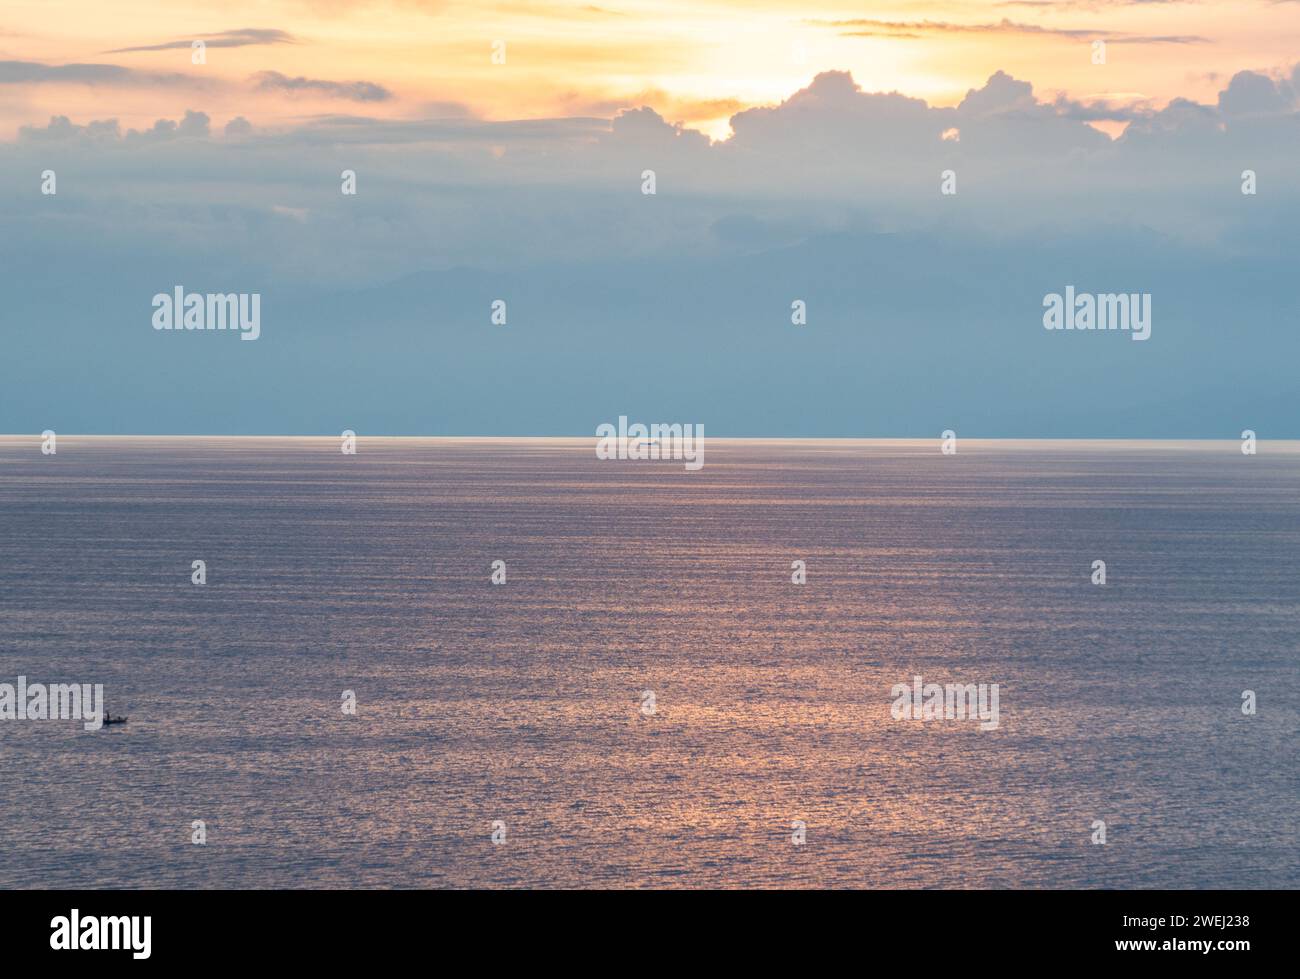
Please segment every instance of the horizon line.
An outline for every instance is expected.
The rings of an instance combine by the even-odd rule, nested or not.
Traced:
[[[1236,444],[1241,442],[1242,436],[1178,436],[1172,437],[1118,436],[964,436],[957,434],[958,442],[1226,442]],[[50,429],[60,438],[136,439],[256,439],[271,440],[338,439],[343,434],[254,434],[214,433],[113,433],[60,432]],[[562,435],[409,435],[366,434],[355,432],[356,439],[475,441],[597,441],[602,437],[596,434]],[[795,436],[773,435],[752,436],[712,435],[703,438],[718,441],[811,442],[917,442],[942,441],[942,434],[928,436]],[[0,439],[42,439],[42,433],[0,433]],[[1300,438],[1262,438],[1256,435],[1255,442],[1300,442]]]

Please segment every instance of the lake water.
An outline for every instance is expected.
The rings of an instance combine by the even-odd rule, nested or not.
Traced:
[[[38,437],[0,437],[0,681],[104,683],[110,709],[129,723],[92,733],[73,721],[0,721],[0,887],[420,887],[424,886],[1299,887],[1300,444],[1265,443],[1249,458],[1233,443],[960,442],[957,456],[941,456],[937,441],[709,441],[702,471],[669,462],[598,461],[591,440],[360,440],[358,455],[341,455],[338,439],[59,438],[57,456],[42,456]],[[1001,721],[995,731],[968,720],[895,721],[890,688],[919,674],[928,682],[999,684]],[[207,585],[190,584],[193,560],[207,562]],[[793,561],[807,562],[807,584],[791,584]],[[1096,559],[1108,565],[1104,588],[1089,580]],[[490,583],[492,561],[506,562],[506,584]],[[207,844],[191,844],[193,820],[205,821]],[[1256,692],[1257,714],[1242,714],[1242,691]],[[355,717],[340,710],[345,689],[357,695]],[[1106,845],[1092,843],[1094,820],[1106,822]],[[792,822],[806,824],[806,844],[792,843]]]

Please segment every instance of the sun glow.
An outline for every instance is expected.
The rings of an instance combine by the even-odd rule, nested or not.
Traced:
[[[158,118],[178,118],[188,109],[206,112],[216,126],[240,116],[259,126],[291,125],[312,116],[351,115],[396,119],[458,115],[498,120],[577,116],[611,117],[621,109],[648,105],[667,118],[724,139],[734,112],[783,100],[823,70],[847,70],[865,91],[896,91],[940,105],[954,104],[998,69],[1033,82],[1037,90],[1072,94],[1115,90],[1159,105],[1177,95],[1211,102],[1227,77],[1241,68],[1274,72],[1288,65],[1300,39],[1300,21],[1287,6],[1240,0],[1210,5],[1162,4],[1041,7],[939,2],[868,4],[829,0],[810,6],[785,0],[640,0],[602,4],[559,3],[371,2],[364,0],[235,0],[216,15],[210,5],[127,1],[107,7],[93,0],[50,2],[11,3],[0,39],[0,59],[14,63],[0,85],[0,112],[7,133],[61,114],[82,125],[92,119],[118,119],[123,127],[148,128]],[[1107,40],[1106,64],[1092,64],[1089,47],[1096,37]],[[206,63],[192,64],[190,45],[195,38],[207,42]],[[233,36],[250,27],[267,35],[255,40]]]

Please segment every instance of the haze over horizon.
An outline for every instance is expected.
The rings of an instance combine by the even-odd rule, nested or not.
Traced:
[[[25,7],[0,40],[0,111],[14,134],[0,146],[4,358],[0,367],[0,431],[108,433],[324,433],[574,435],[625,413],[638,421],[696,423],[718,436],[930,437],[947,428],[969,437],[1235,438],[1247,427],[1266,439],[1300,437],[1300,404],[1291,396],[1300,306],[1291,287],[1300,237],[1300,112],[1299,17],[1275,4],[1021,4],[918,4],[896,4],[885,12],[763,4],[753,24],[788,24],[789,59],[775,58],[769,34],[718,35],[736,9],[626,5],[617,13],[536,5],[498,17],[460,5],[338,3],[231,7],[222,29],[182,6],[159,18],[110,18],[92,5],[64,4],[65,19]],[[151,299],[176,290],[260,295],[260,338],[153,330]],[[1151,296],[1151,338],[1043,330],[1043,297],[1067,291]],[[414,54],[432,37],[457,57],[420,61]],[[207,37],[204,64],[193,64],[190,37]],[[792,303],[805,303],[807,325],[792,325]],[[493,39],[506,40],[504,62],[493,63]],[[504,326],[491,321],[497,300],[509,309]],[[340,192],[345,172],[355,174],[355,196]]]

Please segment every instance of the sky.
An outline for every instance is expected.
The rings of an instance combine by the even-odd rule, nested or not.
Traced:
[[[783,100],[821,70],[846,70],[868,91],[901,91],[936,105],[957,105],[971,84],[1000,70],[1033,80],[1040,92],[1091,101],[1159,105],[1180,96],[1209,102],[1237,70],[1282,71],[1295,61],[1300,17],[1294,2],[1138,0],[864,3],[853,0],[630,0],[605,4],[434,0],[235,0],[221,4],[176,2],[10,0],[0,38],[0,59],[9,62],[0,117],[7,132],[54,115],[102,115],[107,100],[124,127],[142,128],[198,103],[219,126],[241,115],[260,125],[287,124],[346,109],[389,120],[460,114],[489,120],[608,115],[648,104],[665,117],[723,139],[734,112]],[[1107,41],[1107,68],[1097,72],[1090,58],[1092,40]],[[204,38],[210,55],[202,67],[191,65],[191,44]],[[504,64],[491,58],[495,43],[504,42]]]
[[[1232,438],[1248,427],[1264,438],[1300,438],[1300,400],[1293,396],[1300,305],[1294,291],[1300,205],[1300,3],[1288,2],[733,3],[485,4],[271,0],[255,3],[9,3],[0,25],[1,431],[186,434],[585,435],[622,414],[647,422],[696,422],[717,436],[886,436]],[[261,295],[261,336],[154,331],[151,299],[175,288]],[[1043,298],[1065,291],[1151,294],[1152,337],[1044,331]],[[807,325],[791,324],[793,301],[807,304]],[[506,324],[490,321],[493,301],[507,303]],[[341,193],[343,170],[356,173],[356,194]]]

